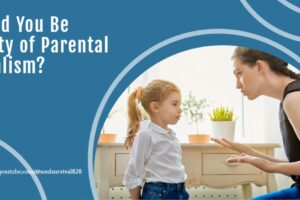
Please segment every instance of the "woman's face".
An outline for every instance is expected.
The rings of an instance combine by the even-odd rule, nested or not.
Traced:
[[[255,64],[252,66],[248,64],[244,64],[240,62],[240,60],[236,58],[234,61],[234,72],[236,79],[236,89],[240,89],[241,93],[245,96],[250,100],[257,98],[261,94],[259,93],[260,89],[260,86],[259,73],[257,65]]]

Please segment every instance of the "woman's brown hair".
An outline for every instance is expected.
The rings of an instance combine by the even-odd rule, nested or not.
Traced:
[[[241,63],[246,64],[254,65],[255,64],[257,60],[262,60],[268,63],[270,67],[271,70],[276,73],[282,75],[287,76],[293,79],[300,79],[300,74],[298,74],[288,68],[288,63],[270,54],[264,52],[249,48],[243,47],[237,47],[234,52],[234,53],[232,57],[234,60],[235,58],[239,59]]]

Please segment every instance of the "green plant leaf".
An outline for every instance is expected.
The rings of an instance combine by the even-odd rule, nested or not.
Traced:
[[[207,107],[209,107],[209,105],[206,100],[205,98],[199,99],[198,99],[193,95],[191,91],[190,91],[187,99],[183,101],[182,106],[183,111],[184,115],[188,117],[190,119],[190,123],[195,124],[198,133],[198,124],[203,121],[205,112]]]
[[[233,110],[226,107],[220,106],[221,107],[214,108],[210,114],[209,114],[212,121],[233,121]]]

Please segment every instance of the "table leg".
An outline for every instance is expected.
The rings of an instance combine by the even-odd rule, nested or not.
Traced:
[[[268,193],[273,192],[278,190],[276,181],[275,174],[268,174],[268,178],[267,191]]]
[[[100,181],[99,198],[100,199],[109,199],[109,166],[106,164],[104,163],[108,163],[108,152],[103,151],[101,152],[100,163],[100,177],[101,177]]]
[[[251,183],[245,183],[247,184],[243,184],[242,187],[243,197],[244,199],[248,199],[252,198],[252,187]]]
[[[269,193],[275,191],[277,191],[278,190],[276,181],[275,174],[273,173],[269,173],[268,176],[267,191]],[[274,149],[268,149],[268,155],[272,156],[273,158],[274,156]]]

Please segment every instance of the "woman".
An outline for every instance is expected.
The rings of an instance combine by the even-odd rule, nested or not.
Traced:
[[[253,49],[242,47],[237,47],[234,52],[233,56],[234,64],[234,73],[236,77],[236,86],[250,101],[262,95],[268,96],[280,100],[280,127],[283,139],[284,148],[288,159],[287,161],[276,159],[257,151],[246,145],[229,141],[225,139],[212,138],[212,140],[215,142],[239,152],[243,154],[228,159],[228,162],[239,162],[248,163],[266,172],[273,173],[282,173],[290,176],[295,182],[290,188],[266,194],[253,199],[300,199],[300,104],[300,74],[297,74],[287,68],[287,63],[282,60],[264,52],[258,51]]]

